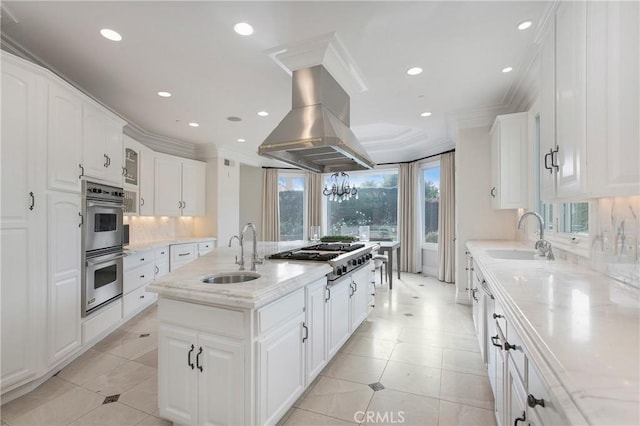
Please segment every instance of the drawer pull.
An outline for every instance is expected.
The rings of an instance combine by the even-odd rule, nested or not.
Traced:
[[[140,275],[141,280],[143,278],[145,278],[145,275]]]
[[[186,253],[179,253],[178,256],[186,256],[190,255],[190,252]]]
[[[497,347],[502,348],[502,345],[496,343],[496,340],[499,339],[499,335],[496,335],[491,337],[492,344]]]
[[[492,319],[504,318],[504,316],[499,314],[493,313],[492,317],[494,318]]]
[[[145,258],[140,258],[140,261],[143,262],[145,261]]]
[[[521,417],[517,417],[514,422],[514,426],[518,426],[518,423],[522,421],[522,422],[526,421],[526,413],[524,410],[521,415]]]
[[[544,399],[537,399],[531,394],[530,393],[527,397],[527,403],[529,407],[533,408],[537,405],[539,405],[543,407],[545,407],[545,403]]]

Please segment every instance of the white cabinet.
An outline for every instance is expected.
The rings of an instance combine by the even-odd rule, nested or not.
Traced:
[[[204,202],[205,198],[205,181],[206,167],[205,163],[163,155],[157,155],[155,159],[155,214],[169,216],[202,216],[205,212]]]
[[[528,134],[527,130],[528,118],[527,112],[497,116],[491,131],[491,168],[492,186],[490,193],[492,200],[492,208],[497,209],[509,209],[525,207],[528,201],[527,192],[527,156]]]
[[[639,29],[640,15],[640,4],[636,2],[587,2],[589,39],[588,40],[587,97],[588,101],[587,116],[587,162],[589,166],[588,185],[590,196],[595,197],[628,196],[640,194],[640,111],[639,107],[640,97],[639,75],[640,39]]]
[[[140,166],[142,145],[137,142],[126,135],[123,135],[123,152],[124,156],[123,160],[124,200],[124,215],[140,215],[141,200],[139,200],[140,188]]]
[[[154,278],[157,279],[169,273],[169,267],[170,261],[169,252],[169,246],[163,246],[155,249],[155,274]]]
[[[170,247],[170,271],[173,271],[189,263],[197,258],[197,243],[185,243],[183,244],[172,244]]]
[[[539,116],[540,124],[540,133],[539,137],[541,161],[539,174],[540,178],[540,193],[542,200],[551,200],[555,197],[556,189],[555,169],[552,164],[554,152],[556,146],[555,129],[555,27],[552,25],[549,29],[543,41],[540,52],[541,87],[540,92],[540,112]]]
[[[130,317],[155,301],[156,294],[147,292],[145,287],[155,279],[155,249],[149,249],[136,252],[125,257],[123,264],[124,269],[123,280],[123,317],[126,318]]]
[[[327,317],[326,313],[327,309],[325,302],[326,293],[326,279],[321,279],[306,287],[306,298],[305,323],[308,330],[306,342],[306,383],[310,384],[326,365],[328,361],[327,354]]]
[[[83,166],[85,175],[112,183],[118,186],[122,186],[123,168],[123,139],[122,130],[124,123],[116,119],[98,107],[88,103],[83,104]]]
[[[139,215],[144,216],[153,216],[154,214],[155,181],[154,162],[154,151],[146,147],[142,147],[139,154],[140,173],[139,180]]]
[[[51,191],[48,196],[48,208],[49,212],[48,229],[48,263],[49,267],[48,280],[49,289],[48,300],[48,364],[51,365],[69,355],[81,347],[81,256],[81,233],[80,222],[81,202],[79,194]]]
[[[207,315],[197,315],[201,320],[193,318],[194,324],[187,324],[191,317],[187,314],[179,318],[175,317],[169,321],[181,323],[176,325],[161,321],[159,326],[158,349],[158,404],[161,416],[180,424],[196,424],[217,425],[246,424],[245,417],[244,370],[245,372],[244,343],[240,340],[214,335],[197,329],[210,324],[215,327],[217,322],[225,319]],[[177,303],[187,308],[194,305]],[[169,312],[174,309],[168,305]]]
[[[47,155],[48,185],[49,189],[70,191],[79,193],[81,188],[80,177],[83,173],[82,164],[83,110],[82,98],[71,89],[50,80],[48,87],[48,108]]]
[[[352,281],[351,286],[352,288],[350,302],[350,317],[351,319],[350,334],[366,319],[368,311],[368,291],[371,278],[370,276],[371,272],[369,268],[365,266],[351,276]]]
[[[215,247],[215,240],[212,240],[208,241],[202,241],[198,243],[198,257],[202,256],[212,251]]]
[[[327,297],[326,301],[327,305],[328,329],[328,358],[331,359],[350,336],[350,314],[349,310],[350,302],[350,296],[352,289],[352,283],[350,278],[345,278],[336,284],[332,285],[327,288]]]
[[[39,353],[44,335],[40,327],[44,320],[46,280],[43,251],[46,247],[42,238],[46,222],[46,203],[40,171],[44,170],[44,159],[37,134],[38,128],[44,126],[38,114],[38,94],[41,78],[23,67],[22,62],[2,52],[2,94],[0,161],[0,220],[1,266],[0,271],[1,299],[1,383],[3,392],[28,380],[37,373]]]

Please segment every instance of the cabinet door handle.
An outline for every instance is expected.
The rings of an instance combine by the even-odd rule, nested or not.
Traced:
[[[498,334],[495,336],[491,336],[491,340],[493,345],[502,349],[502,345],[497,343],[496,342],[497,339],[499,339],[499,335]]]
[[[550,156],[551,158],[553,154],[553,149],[550,149],[549,153],[545,154],[544,157],[544,167],[547,171],[548,169],[551,175],[553,172],[553,166],[549,166],[548,164],[548,160]]]
[[[527,397],[527,403],[529,407],[533,408],[537,405],[539,405],[543,407],[545,407],[545,403],[544,399],[537,399],[531,394],[530,393]]]
[[[305,334],[302,340],[303,344],[308,338],[308,328],[303,322],[302,326],[305,331]]]
[[[186,202],[184,201],[182,201],[182,207],[183,209],[186,208]]]
[[[495,198],[496,196],[496,187],[492,187],[490,193],[492,198]]]
[[[190,349],[188,352],[188,366],[190,366],[192,370],[193,370],[195,366],[191,360],[191,355],[195,348],[193,344],[192,344]]]
[[[357,293],[357,282],[354,281],[353,283],[354,289],[354,295],[356,291]]]
[[[144,273],[142,276],[141,274],[139,278],[144,279],[142,278],[146,278],[145,277]]]
[[[500,314],[493,313],[492,317],[494,318],[492,319],[504,318],[504,316]]]
[[[122,176],[125,176],[125,178],[127,174],[127,170],[126,167],[122,167]]]
[[[81,171],[80,176],[79,174],[79,179],[83,179],[82,178],[84,175],[84,166],[83,168],[82,164],[80,164],[78,165]]]
[[[35,199],[34,194],[33,192],[29,192],[29,195],[31,199],[31,204],[29,208],[32,212],[35,206]]]
[[[514,426],[517,426],[520,421],[524,422],[525,420],[526,422],[526,412],[524,411],[522,411],[521,417],[517,417],[514,422]]]
[[[159,269],[158,266],[155,266],[155,274],[157,275],[159,273]]]
[[[80,218],[80,222],[78,226],[81,227],[83,226],[84,222],[84,218],[82,213],[80,211],[78,214]]]
[[[328,293],[327,297],[325,299],[325,303],[329,301],[331,297],[331,294],[330,287],[326,287],[326,289]]]
[[[466,288],[466,290],[471,290],[472,296],[472,297],[475,301],[479,301],[480,300],[476,298],[475,295],[478,290],[477,288]]]
[[[504,348],[506,351],[511,350],[516,350],[518,346],[510,344],[507,342],[505,342],[504,347]]]
[[[144,206],[145,204],[144,198],[142,197],[140,197],[140,207]]]
[[[201,355],[203,351],[202,347],[199,347],[199,351],[196,357],[196,363],[197,367],[201,373],[203,371],[203,367],[200,363],[200,355]]]
[[[108,166],[106,167],[110,167],[111,163],[110,155],[109,157],[107,154],[107,158]]]
[[[556,145],[556,146],[555,150],[552,150],[551,153],[551,165],[554,169],[555,167],[558,172],[559,170],[559,165],[556,160],[558,159],[557,155],[559,151],[559,146]]]
[[[103,154],[105,161],[103,165],[106,169],[108,166],[108,158],[107,154]]]
[[[178,201],[178,208],[180,209],[182,205],[181,206],[181,201]]]

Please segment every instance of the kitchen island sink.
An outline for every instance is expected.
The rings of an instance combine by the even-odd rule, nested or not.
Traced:
[[[235,271],[237,272],[227,272],[217,273],[212,275],[208,275],[201,278],[202,283],[215,284],[232,284],[250,281],[260,278],[260,274],[251,272]]]

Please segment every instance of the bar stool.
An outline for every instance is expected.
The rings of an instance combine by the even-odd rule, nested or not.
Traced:
[[[380,268],[380,273],[381,279],[380,278],[381,287],[383,284],[383,280],[384,272],[387,267],[388,260],[389,260],[387,255],[377,254],[373,256],[374,265],[375,269]]]

